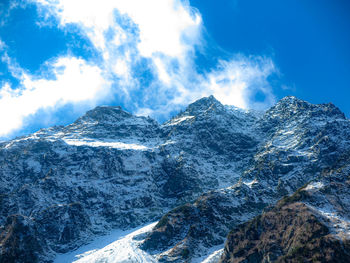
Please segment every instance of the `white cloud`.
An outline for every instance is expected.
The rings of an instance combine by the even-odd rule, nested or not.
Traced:
[[[166,68],[165,67],[164,62],[159,58],[155,58],[154,61],[154,63],[156,67],[158,74],[159,79],[165,83],[166,84],[170,84],[171,78],[168,73]]]
[[[141,55],[145,57],[150,57],[155,53],[159,52],[169,56],[178,57],[184,55],[188,49],[193,49],[193,42],[198,42],[201,33],[198,29],[201,25],[201,18],[199,14],[191,9],[188,4],[177,0],[116,0],[112,1],[108,0],[101,0],[97,1],[93,0],[37,0],[37,2],[49,8],[52,13],[59,17],[62,26],[71,23],[80,24],[86,33],[97,47],[103,51],[106,47],[106,42],[104,34],[109,27],[116,27],[114,13],[117,9],[121,15],[125,14],[139,27],[140,41],[138,44],[138,49]]]
[[[151,0],[147,1],[141,0],[118,0],[114,1],[104,0],[97,1],[85,0],[36,0],[42,11],[50,13],[58,18],[62,28],[71,23],[79,25],[82,31],[87,35],[94,45],[101,53],[104,60],[102,67],[107,76],[117,76],[119,83],[117,93],[131,104],[137,104],[130,92],[140,89],[147,89],[149,94],[144,96],[144,102],[156,92],[158,96],[157,103],[163,103],[169,100],[168,95],[179,93],[180,89],[179,85],[185,74],[191,72],[185,67],[191,67],[195,46],[201,43],[202,22],[200,14],[189,6],[189,2],[177,0]],[[144,58],[148,59],[146,67],[158,78],[146,87],[133,75],[133,70]],[[112,37],[106,37],[106,33],[112,35]]]
[[[104,96],[108,90],[108,84],[103,77],[101,71],[98,67],[86,64],[85,60],[74,58],[65,57],[57,60],[54,64],[52,70],[56,78],[51,80],[45,79],[38,79],[22,71],[21,82],[22,88],[16,89],[11,89],[8,83],[4,84],[0,91],[0,123],[6,124],[0,126],[0,136],[4,136],[21,127],[23,123],[24,118],[35,113],[40,109],[47,107],[54,107],[59,104],[72,103],[89,100],[96,100],[97,97]]]
[[[205,74],[201,75],[194,70],[189,68],[180,74],[171,75],[170,79],[172,90],[171,96],[169,96],[169,89],[162,87],[149,87],[149,93],[151,94],[147,99],[154,102],[157,106],[152,109],[145,107],[138,108],[136,114],[143,115],[150,115],[159,118],[163,117],[171,111],[181,110],[181,106],[186,105],[196,100],[205,96],[213,95],[224,104],[231,105],[246,109],[250,108],[259,109],[263,109],[275,103],[275,98],[270,85],[267,79],[270,75],[276,73],[276,69],[274,64],[271,59],[262,57],[248,57],[237,55],[226,61],[219,61],[217,67]],[[264,95],[264,99],[259,101],[255,100],[255,95],[259,93]]]
[[[88,38],[101,55],[102,61],[88,62],[81,58],[77,58],[66,55],[47,62],[54,78],[48,79],[42,76],[32,76],[19,67],[5,52],[1,59],[7,63],[12,74],[20,80],[20,88],[12,89],[5,83],[0,91],[0,112],[12,112],[7,115],[0,113],[0,122],[9,124],[0,129],[0,137],[21,127],[25,118],[39,110],[69,103],[92,101],[94,105],[108,99],[115,94],[136,113],[164,119],[168,114],[195,100],[212,94],[224,103],[244,108],[254,107],[259,108],[274,103],[274,97],[267,79],[269,75],[275,72],[274,64],[270,59],[258,57],[248,57],[233,55],[230,60],[218,62],[217,66],[206,73],[197,72],[195,62],[195,50],[200,47],[203,51],[202,18],[198,11],[190,7],[188,1],[172,0],[58,0],[31,0],[38,5],[41,14],[37,25],[46,26],[45,20],[53,16],[57,18],[62,29],[71,24],[77,25]],[[258,91],[265,95],[265,100],[257,103],[253,98]],[[6,48],[6,44],[0,41],[0,48]],[[152,76],[145,81],[147,74]]]
[[[275,99],[269,84],[267,78],[276,71],[275,66],[271,59],[259,57],[251,57],[249,58],[241,56],[237,56],[230,61],[220,61],[218,69],[213,71],[208,74],[208,82],[204,84],[207,86],[206,91],[206,96],[209,93],[213,95],[224,104],[233,105],[242,108],[260,108],[273,103]],[[266,98],[261,102],[257,102],[253,99],[254,95],[260,91]]]

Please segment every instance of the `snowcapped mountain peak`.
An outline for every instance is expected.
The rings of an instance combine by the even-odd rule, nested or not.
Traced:
[[[332,103],[322,104],[312,104],[306,101],[304,101],[293,96],[288,96],[283,98],[274,106],[267,111],[266,114],[273,118],[295,120],[293,119],[302,117],[303,119],[307,118],[330,119],[328,118],[335,119],[346,119],[344,113]]]
[[[304,101],[294,96],[290,95],[288,96],[286,96],[282,98],[279,102],[280,103],[286,102],[287,103],[292,103],[303,102],[307,102],[305,101]]]
[[[168,121],[164,123],[163,127],[170,126],[179,125],[181,126],[193,123],[195,120],[206,119],[212,116],[221,116],[226,113],[227,109],[225,107],[227,106],[222,105],[212,94],[211,96],[202,98],[190,104],[185,110],[186,111],[181,112],[177,115]]]
[[[205,111],[215,110],[219,110],[224,108],[224,106],[212,95],[208,97],[205,97],[196,101],[189,105],[185,111],[193,115],[196,115],[201,113]]]
[[[135,116],[125,111],[119,106],[99,106],[94,109],[89,111],[70,125],[64,128],[64,133],[70,137],[77,137],[109,139],[119,139],[153,138],[157,137],[154,132],[159,128],[159,124],[154,120],[148,117],[139,116]]]
[[[283,98],[274,106],[269,110],[286,110],[291,111],[306,110],[312,107],[312,104],[308,102],[304,101],[293,96],[287,96]]]
[[[76,122],[87,121],[103,122],[110,121],[116,121],[131,117],[133,116],[129,113],[125,111],[119,106],[99,106],[89,111],[86,114],[79,118]]]

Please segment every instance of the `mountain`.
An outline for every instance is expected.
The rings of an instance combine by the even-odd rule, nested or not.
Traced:
[[[332,104],[314,105],[293,97],[287,97],[265,112],[249,111],[223,105],[212,96],[193,102],[182,112],[162,125],[150,118],[135,116],[118,107],[99,106],[90,111],[70,125],[43,129],[33,134],[0,143],[0,262],[51,262],[57,255],[71,251],[115,229],[126,230],[156,221],[155,226],[137,238],[138,246],[156,261],[178,262],[193,261],[210,253],[214,247],[222,247],[230,230],[244,228],[245,223],[262,213],[275,213],[276,219],[280,215],[278,201],[286,196],[291,196],[302,187],[313,182],[317,185],[323,174],[345,162],[350,150],[350,122],[339,109]],[[238,238],[229,236],[225,248],[222,260],[232,260],[230,243],[236,244]],[[304,205],[307,212],[313,215],[314,208],[304,200],[290,206]],[[344,198],[346,193],[334,191],[329,198]],[[316,200],[321,200],[323,195],[315,195]],[[272,206],[277,204],[276,208],[266,212]],[[339,181],[345,183],[345,176]]]

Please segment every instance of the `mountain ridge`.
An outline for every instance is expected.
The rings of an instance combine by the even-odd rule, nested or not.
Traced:
[[[293,97],[284,98],[273,107],[262,114],[239,110],[223,105],[212,96],[193,102],[182,112],[163,124],[147,117],[137,117],[118,107],[100,106],[88,112],[70,125],[43,129],[33,134],[0,143],[0,203],[0,241],[1,247],[0,262],[25,261],[17,256],[28,253],[27,242],[21,241],[30,238],[35,246],[30,255],[32,261],[51,262],[56,254],[70,251],[113,229],[128,229],[161,219],[154,229],[146,235],[142,247],[159,251],[155,256],[155,260],[181,262],[206,254],[209,248],[222,244],[228,232],[238,224],[253,218],[262,212],[264,208],[274,204],[285,195],[289,195],[305,184],[317,178],[328,168],[339,162],[350,149],[350,123],[337,107],[330,104],[313,105]],[[16,244],[8,240],[19,240]]]

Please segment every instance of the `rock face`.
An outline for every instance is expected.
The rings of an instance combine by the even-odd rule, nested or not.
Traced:
[[[6,223],[6,227],[2,231],[0,238],[1,238],[1,244],[3,249],[1,259],[0,257],[0,262],[4,263],[9,262],[31,262],[36,261],[40,258],[40,254],[43,253],[43,248],[41,243],[38,239],[34,228],[30,226],[31,222],[26,218],[20,215],[13,215],[8,217]]]
[[[31,135],[0,143],[0,201],[1,251],[0,258],[8,262],[10,255],[18,254],[13,249],[26,249],[28,239],[17,237],[21,234],[19,230],[11,231],[13,222],[25,222],[26,234],[30,238],[37,240],[33,255],[25,257],[31,262],[52,260],[55,254],[69,251],[114,228],[128,229],[158,219],[170,209],[196,198],[201,194],[213,189],[230,186],[238,181],[239,175],[251,157],[258,140],[237,124],[253,122],[256,118],[238,110],[229,109],[222,105],[213,96],[198,101],[189,106],[186,111],[162,125],[149,118],[134,116],[124,111],[119,107],[98,107],[88,112],[72,124],[65,127],[60,126],[41,130]],[[12,244],[9,240],[16,240],[16,247]]]
[[[275,207],[251,220],[237,227],[229,233],[225,246],[225,249],[220,262],[337,262],[350,262],[350,199],[349,162],[341,165],[327,173],[303,187],[290,197],[286,197],[279,201]]]
[[[265,207],[275,203],[284,196],[292,194],[299,188],[322,174],[326,169],[335,165],[350,152],[350,137],[349,122],[339,110],[333,104],[313,105],[293,97],[286,97],[257,119],[255,123],[250,127],[260,140],[255,149],[255,153],[242,173],[239,182],[228,188],[214,190],[204,194],[191,203],[186,205],[186,209],[182,211],[177,208],[167,213],[144,242],[144,248],[150,250],[161,251],[160,256],[161,260],[180,262],[186,259],[203,254],[210,247],[223,243],[229,230],[261,213]],[[169,240],[170,232],[172,237],[169,242],[163,240]]]
[[[142,243],[142,248],[153,253],[158,260],[181,262],[206,254],[209,248],[223,243],[229,231],[260,214],[264,208],[274,204],[285,195],[291,195],[299,188],[323,175],[343,163],[348,163],[346,157],[350,151],[350,123],[334,104],[313,105],[293,97],[286,97],[266,112],[246,111],[223,105],[211,96],[196,101],[175,117],[161,125],[150,118],[134,116],[118,107],[98,107],[90,111],[70,125],[43,129],[33,134],[0,143],[0,262],[50,262],[56,254],[70,251],[115,228],[127,229],[160,219],[158,223]],[[323,200],[321,195],[315,199]],[[314,209],[309,205],[307,211]],[[330,195],[337,196],[337,191]]]

